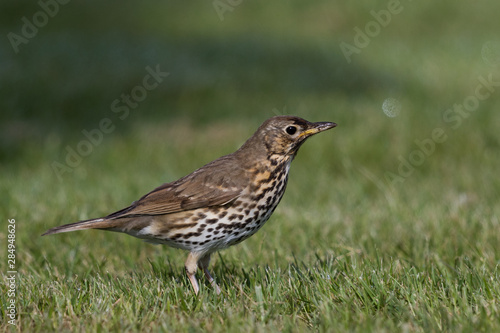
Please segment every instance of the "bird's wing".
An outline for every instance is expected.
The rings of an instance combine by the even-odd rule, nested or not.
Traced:
[[[239,197],[241,193],[248,183],[248,179],[244,170],[235,163],[228,163],[234,158],[230,155],[219,158],[190,174],[174,182],[164,184],[144,196],[130,206],[107,216],[107,218],[118,218],[142,215],[160,215],[195,209],[205,207],[223,205],[232,201]]]

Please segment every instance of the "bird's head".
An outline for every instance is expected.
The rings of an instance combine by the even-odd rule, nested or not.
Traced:
[[[298,117],[292,116],[275,116],[265,121],[248,141],[243,145],[241,149],[246,150],[252,150],[269,155],[287,155],[293,157],[306,139],[313,135],[337,126],[337,124],[330,122],[319,122],[313,123]]]

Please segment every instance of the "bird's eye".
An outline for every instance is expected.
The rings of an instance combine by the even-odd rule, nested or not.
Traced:
[[[296,133],[297,129],[295,126],[287,126],[285,130],[287,134],[292,135]]]

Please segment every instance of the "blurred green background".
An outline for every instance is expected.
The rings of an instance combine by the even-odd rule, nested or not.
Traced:
[[[240,135],[230,134],[221,141],[231,147],[214,151],[210,136],[201,149],[209,160],[236,147],[265,119],[276,114],[294,114],[313,121],[325,120],[338,122],[330,155],[338,178],[343,165],[366,168],[374,177],[387,185],[386,172],[397,174],[401,156],[406,159],[417,147],[414,141],[430,138],[433,128],[444,128],[448,139],[411,174],[413,180],[427,172],[432,176],[451,171],[466,155],[475,163],[487,155],[497,156],[499,119],[497,111],[499,95],[496,90],[473,111],[456,130],[443,121],[444,112],[474,93],[479,77],[499,76],[499,24],[494,13],[500,6],[496,1],[477,6],[454,2],[408,1],[334,3],[321,1],[310,3],[294,1],[284,3],[200,1],[186,3],[149,1],[138,3],[131,1],[50,2],[46,10],[39,2],[3,1],[1,6],[0,91],[0,157],[2,161],[2,177],[14,179],[22,169],[51,167],[56,187],[66,186],[54,170],[54,161],[63,165],[70,149],[78,151],[78,144],[87,139],[82,131],[93,132],[104,118],[110,120],[112,128],[87,149],[77,168],[66,169],[64,180],[68,181],[80,172],[103,165],[107,150],[115,151],[114,142],[133,142],[142,153],[146,149],[154,150],[164,168],[176,168],[192,139],[209,128],[223,136],[222,129],[241,127]],[[120,99],[142,83],[149,66],[170,74],[125,114],[113,111],[113,102],[125,105]],[[347,59],[341,48],[342,42],[356,46],[357,31],[369,29],[368,41]],[[386,117],[381,106],[387,99],[396,100],[402,112],[396,117]],[[388,12],[395,2],[397,10],[383,25],[377,24],[373,13]],[[26,38],[26,20],[39,25],[34,37]],[[186,147],[176,147],[177,130],[189,137],[182,140]],[[135,164],[146,158],[125,150]],[[199,157],[192,165],[197,166],[208,160]],[[168,150],[177,148],[175,154],[167,155]],[[481,177],[480,169],[469,170]],[[119,149],[134,149],[130,144]],[[187,134],[185,127],[196,132]],[[185,174],[191,170],[179,167]]]
[[[72,1],[59,5],[56,14],[39,27],[36,35],[13,47],[12,34],[23,36],[24,17],[32,23],[34,14],[43,23],[42,5],[34,1],[3,0],[0,5],[0,217],[17,219],[19,268],[24,277],[48,281],[45,258],[64,267],[70,253],[80,265],[62,268],[67,276],[91,271],[95,263],[86,259],[93,247],[93,257],[107,256],[106,269],[119,275],[137,268],[137,262],[156,255],[172,259],[179,275],[185,255],[176,250],[147,246],[136,240],[105,233],[90,232],[48,239],[37,237],[49,227],[115,212],[159,184],[177,179],[208,162],[239,147],[265,119],[278,114],[293,114],[311,121],[335,121],[340,126],[311,140],[302,148],[292,168],[288,190],[280,207],[265,229],[237,248],[224,251],[225,258],[237,267],[270,264],[283,267],[297,257],[305,261],[320,256],[343,254],[402,259],[425,271],[433,253],[450,265],[463,255],[492,275],[499,263],[500,129],[500,86],[490,85],[489,95],[470,112],[452,113],[460,124],[444,119],[446,112],[474,95],[482,77],[500,83],[500,2],[430,1],[244,1],[236,2],[220,1]],[[142,85],[148,67],[170,73],[121,119],[111,105]],[[356,35],[368,27],[369,41],[347,60],[342,51],[342,43],[356,44]],[[414,141],[428,141],[437,127],[443,130],[447,138],[426,155]],[[95,137],[97,143],[86,147],[84,131],[95,133],[103,119],[111,120],[112,129]],[[371,12],[386,13],[396,3],[398,10],[382,27]],[[87,152],[73,159],[75,166],[67,166],[68,149],[78,151],[79,147]],[[383,102],[389,100],[399,113],[391,118],[383,112]],[[126,249],[118,259],[109,254],[118,247]],[[223,277],[227,271],[216,263],[216,275]],[[412,168],[400,166],[404,159]]]
[[[0,52],[1,157],[10,162],[22,159],[27,147],[43,149],[52,144],[60,146],[50,153],[64,152],[65,145],[81,138],[81,130],[96,128],[101,118],[110,118],[117,125],[111,136],[127,136],[132,129],[145,123],[161,124],[167,132],[173,121],[181,119],[194,126],[223,122],[248,124],[249,132],[264,119],[277,113],[297,114],[314,120],[323,119],[337,121],[340,125],[337,136],[356,136],[356,128],[370,128],[369,137],[353,138],[356,144],[370,151],[384,148],[400,152],[416,138],[428,135],[427,130],[439,126],[443,111],[472,93],[478,77],[493,71],[484,62],[481,51],[485,43],[498,40],[498,23],[493,14],[499,5],[494,2],[478,6],[452,2],[401,1],[400,9],[360,53],[352,55],[352,62],[348,64],[339,46],[342,41],[353,44],[355,26],[364,30],[366,24],[374,19],[370,11],[387,10],[388,2],[346,2],[339,4],[319,1],[308,4],[297,1],[270,4],[242,1],[233,7],[216,7],[217,1],[173,2],[94,1],[59,4],[56,15],[38,29],[36,36],[19,45],[17,54],[8,39],[9,32],[22,36],[23,16],[33,23],[33,16],[43,8],[37,2],[3,1],[1,15],[2,46]],[[158,66],[171,74],[134,109],[126,120],[120,122],[110,106],[113,101],[143,81],[146,66]],[[470,120],[470,125],[497,126],[498,120],[491,111],[499,100],[494,96],[484,102]],[[400,118],[388,119],[381,111],[383,100],[393,97],[403,103]],[[403,129],[403,137],[396,132]],[[48,161],[55,156],[47,154]]]

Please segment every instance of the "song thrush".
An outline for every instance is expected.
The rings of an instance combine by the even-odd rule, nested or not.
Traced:
[[[213,252],[237,244],[257,232],[269,218],[279,203],[285,191],[290,165],[298,150],[308,137],[336,126],[333,122],[322,122],[312,123],[300,118],[291,116],[275,116],[265,121],[252,136],[235,152],[217,159],[179,180],[161,185],[127,207],[105,217],[77,222],[49,229],[44,235],[87,229],[99,229],[126,233],[153,243],[166,244],[173,247],[190,251],[184,267],[196,294],[200,290],[195,274],[198,267],[203,271],[206,277],[219,294],[220,290],[208,270],[210,256]]]

